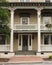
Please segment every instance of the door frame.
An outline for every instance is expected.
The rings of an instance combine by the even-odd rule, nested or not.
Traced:
[[[18,34],[18,50],[22,50],[23,45],[22,44],[22,36],[24,35],[28,35],[28,50],[32,50],[32,34],[23,34]],[[21,45],[19,45],[19,36],[21,35]],[[29,39],[30,35],[31,35],[31,47],[29,44]]]

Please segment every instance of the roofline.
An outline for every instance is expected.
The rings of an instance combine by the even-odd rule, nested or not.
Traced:
[[[0,2],[0,6],[40,6],[38,5],[43,6],[52,6],[52,2]]]

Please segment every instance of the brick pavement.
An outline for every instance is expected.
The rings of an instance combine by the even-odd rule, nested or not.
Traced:
[[[7,61],[10,63],[27,63],[38,62],[42,62],[44,60],[40,57],[36,56],[15,56],[9,59],[11,60]]]

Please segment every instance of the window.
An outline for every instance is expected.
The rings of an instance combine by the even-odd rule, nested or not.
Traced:
[[[49,35],[44,35],[44,44],[49,44]]]
[[[20,0],[20,2],[30,2],[32,0]]]
[[[22,24],[28,24],[28,17],[22,17]]]
[[[0,35],[0,42],[1,46],[3,44],[5,44],[5,39],[4,35]]]
[[[43,17],[43,20],[44,24],[51,24],[51,17],[45,17],[47,16]]]
[[[45,0],[45,2],[50,2],[50,0]]]
[[[52,35],[50,34],[45,34],[44,37],[44,44],[46,45],[50,44],[51,46],[52,42]]]

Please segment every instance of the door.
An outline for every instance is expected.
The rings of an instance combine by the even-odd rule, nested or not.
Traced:
[[[23,51],[27,51],[28,49],[28,35],[22,35],[22,49]]]

